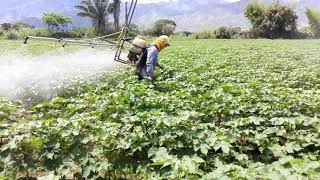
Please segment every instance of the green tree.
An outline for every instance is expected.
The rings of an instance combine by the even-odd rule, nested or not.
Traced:
[[[176,24],[173,20],[164,19],[160,19],[155,22],[153,27],[144,31],[145,34],[153,36],[159,36],[164,34],[169,36],[172,35],[175,30],[177,25]]]
[[[67,28],[67,24],[71,23],[71,18],[57,13],[44,13],[42,17],[42,19],[47,25],[49,30],[53,31],[57,31],[66,29]]]
[[[316,9],[308,8],[306,8],[305,11],[306,16],[307,16],[310,28],[312,32],[313,36],[318,37],[320,37],[320,11]]]
[[[250,3],[246,6],[244,14],[245,14],[245,18],[246,16],[250,22],[252,26],[252,29],[257,36],[261,35],[260,34],[260,26],[262,23],[263,22],[266,9],[266,8],[267,7],[262,4],[258,3],[258,1],[253,1],[255,2]]]
[[[155,35],[159,36],[163,34],[170,35],[174,33],[172,32],[174,32],[176,28],[176,23],[172,20],[164,19],[160,19],[156,21],[154,27],[155,31]]]
[[[264,35],[264,37],[273,39],[276,38],[290,38],[294,37],[294,36],[297,31],[297,21],[298,17],[294,11],[293,9],[286,5],[282,5],[278,3],[274,3],[273,5],[269,7],[265,13],[264,19],[261,25],[261,29]]]
[[[153,27],[152,28],[145,31],[148,34],[154,36],[159,36],[164,34],[167,35],[172,35],[176,28],[176,23],[172,20],[164,19],[160,19],[155,22]]]
[[[252,30],[256,36],[268,38],[290,38],[294,37],[294,36],[297,31],[297,21],[298,17],[291,7],[287,5],[282,5],[277,2],[268,7],[260,4],[256,2],[247,5],[245,12],[245,16],[250,20],[252,26]]]
[[[102,34],[106,33],[107,17],[109,14],[110,5],[109,0],[82,0],[80,3],[80,5],[74,6],[81,11],[76,15],[83,17],[89,17],[92,21],[92,26],[95,30],[97,33]]]

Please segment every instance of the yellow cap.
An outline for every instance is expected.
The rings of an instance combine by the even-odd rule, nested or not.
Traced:
[[[170,40],[168,36],[164,35],[163,35],[159,37],[158,37],[155,42],[156,46],[161,49],[162,49],[170,45]]]
[[[158,38],[161,39],[162,39],[166,45],[170,45],[170,39],[167,35],[163,35]]]

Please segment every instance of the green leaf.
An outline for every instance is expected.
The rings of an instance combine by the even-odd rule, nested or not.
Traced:
[[[229,154],[230,148],[230,144],[223,141],[221,144],[221,148],[224,153]]]
[[[206,144],[201,144],[200,149],[201,153],[205,155],[209,154],[208,153],[208,149],[211,148]]]

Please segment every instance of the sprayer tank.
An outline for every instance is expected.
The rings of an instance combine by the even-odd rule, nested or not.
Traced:
[[[146,46],[146,43],[145,39],[141,36],[137,36],[133,41],[129,51],[130,51],[136,54],[140,54],[142,52],[143,48],[147,47]]]

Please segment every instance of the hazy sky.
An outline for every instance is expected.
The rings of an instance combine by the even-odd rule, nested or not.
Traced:
[[[142,3],[153,3],[161,1],[171,1],[169,0],[140,0],[137,2]],[[224,1],[231,2],[235,2],[240,0],[226,0]]]
[[[153,3],[163,1],[171,1],[169,0],[138,0],[139,3]],[[223,1],[230,2],[236,2],[241,0],[225,0]],[[299,0],[290,0],[293,1],[301,1]],[[130,0],[125,0],[128,1]],[[214,1],[216,0],[211,0]],[[176,0],[172,0],[174,1]]]

